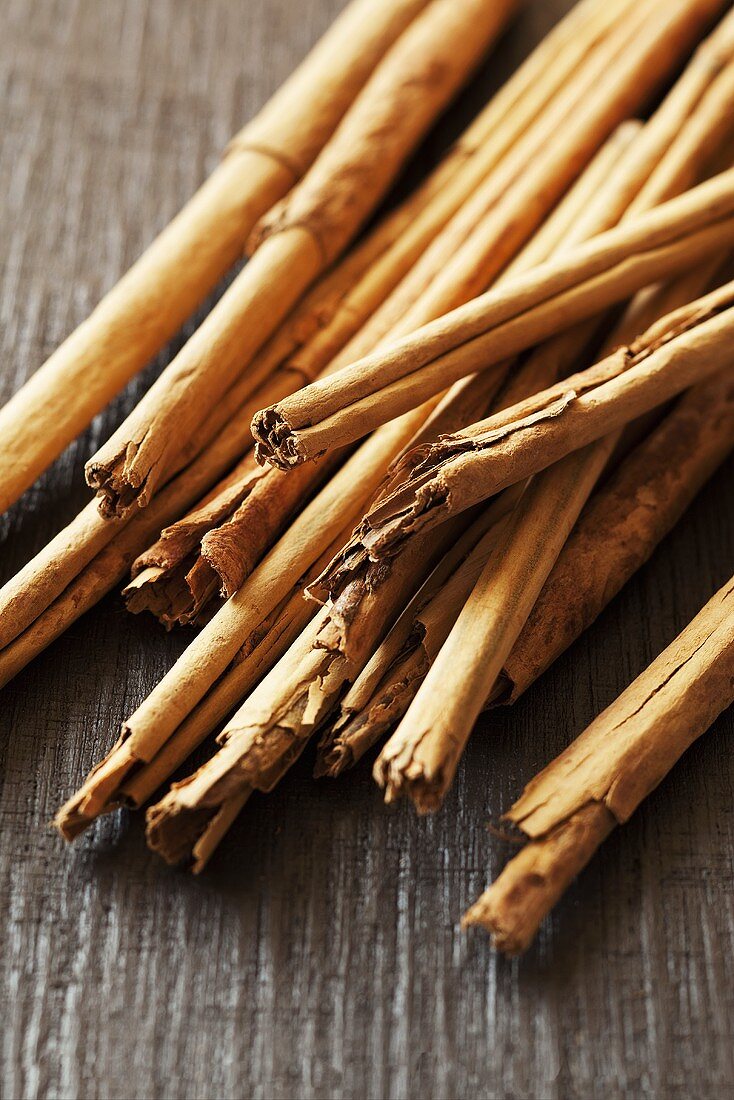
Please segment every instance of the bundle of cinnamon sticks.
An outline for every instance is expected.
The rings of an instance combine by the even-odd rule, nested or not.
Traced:
[[[182,655],[114,737],[100,730],[99,762],[55,816],[60,834],[70,840],[119,806],[147,809],[147,843],[167,861],[202,870],[253,792],[270,792],[312,742],[317,776],[336,777],[379,745],[372,774],[390,802],[405,795],[421,814],[439,810],[481,711],[514,702],[591,623],[647,558],[734,447],[734,281],[734,15],[723,0],[580,0],[482,110],[428,178],[398,206],[369,221],[426,130],[476,69],[518,5],[512,0],[354,0],[264,111],[235,137],[219,169],[91,315],[0,413],[0,503],[7,508],[132,374],[160,348],[246,247],[251,258],[188,342],[86,467],[95,498],[0,591],[0,685],[5,684],[114,586],[122,586],[127,607],[169,628],[196,629]],[[529,786],[506,816],[529,841],[464,919],[487,928],[504,952],[524,951],[542,920],[616,823],[621,823],[734,697],[734,589],[730,582],[635,683]],[[208,760],[191,776],[164,789],[174,772],[214,733]]]

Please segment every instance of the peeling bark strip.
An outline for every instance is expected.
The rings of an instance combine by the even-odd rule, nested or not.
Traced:
[[[263,242],[210,314],[124,423],[87,464],[87,483],[99,492],[103,514],[124,514],[129,508],[147,505],[158,487],[166,462],[239,376],[303,294],[355,236],[433,120],[456,93],[505,22],[516,0],[466,0],[458,6],[451,0],[430,0],[382,59],[305,176],[255,235]]]
[[[374,561],[394,555],[412,537],[435,526],[446,518],[551,465],[560,458],[627,423],[728,364],[734,327],[734,282],[663,318],[631,345],[623,347],[594,366],[537,395],[470,428],[408,453],[395,470],[396,492],[387,493],[363,521],[355,540]]]
[[[465,924],[482,924],[493,936],[497,947],[513,955],[527,949],[540,924],[575,875],[584,867],[615,824],[624,824],[647,795],[660,783],[686,750],[734,700],[734,578],[715,595],[692,622],[638,679],[529,785],[505,817],[532,841],[507,865],[500,876],[465,916]]]
[[[125,276],[110,290],[87,320],[75,330],[0,412],[0,513],[5,511],[123,386],[164,346],[242,253],[247,236],[258,219],[289,190],[314,159],[379,61],[429,0],[354,0],[267,105],[234,139],[224,160],[169,226],[152,243]]]
[[[430,570],[459,534],[456,523],[446,525],[439,538],[432,538],[429,548],[416,544],[413,553],[388,566],[369,566],[361,578],[355,579],[334,604],[325,607],[226,726],[218,741],[224,747],[189,779],[175,785],[165,798],[149,811],[149,844],[169,861],[181,861],[181,833],[187,838],[187,858],[194,857],[193,846],[209,822],[247,789],[272,791],[366,664],[372,652]]]
[[[292,592],[293,584],[314,565],[342,531],[344,523],[365,507],[383,478],[385,469],[423,421],[419,413],[387,425],[374,435],[346,462],[302,512],[241,587],[210,620],[163,679],[124,724],[118,742],[57,815],[55,822],[61,833],[69,839],[119,803],[121,787],[132,773],[152,761],[227,669],[251,634]]]
[[[286,468],[359,438],[374,427],[421,403],[458,379],[502,361],[625,298],[643,286],[678,273],[734,243],[734,170],[730,170],[620,227],[601,234],[562,257],[542,265],[456,309],[381,352],[375,353],[330,377],[317,381],[256,416],[252,431],[258,443],[258,458]]]
[[[587,505],[550,575],[506,663],[493,699],[498,703],[512,703],[588,628],[678,521],[702,486],[734,448],[734,376],[730,366],[721,374],[691,389],[646,440],[641,442]]]

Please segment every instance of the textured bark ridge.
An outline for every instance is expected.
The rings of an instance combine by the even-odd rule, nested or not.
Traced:
[[[432,528],[457,512],[536,472],[668,400],[698,380],[724,367],[734,325],[734,283],[728,285],[664,318],[631,345],[619,349],[596,365],[481,423],[408,453],[395,469],[395,492],[387,491],[363,521],[350,545],[350,555],[365,555],[377,561],[394,555],[413,537]]]
[[[254,233],[255,253],[190,340],[147,393],[132,414],[87,464],[87,482],[100,493],[100,507],[104,514],[124,515],[131,507],[145,507],[156,492],[168,459],[235,381],[245,373],[259,351],[303,295],[357,234],[433,121],[460,88],[507,19],[515,0],[467,0],[458,7],[450,0],[431,0],[384,55],[305,175]]]
[[[319,380],[257,415],[252,423],[260,457],[284,468],[315,457],[331,448],[353,442],[384,421],[405,412],[444,390],[448,384],[498,363],[624,299],[645,286],[687,270],[734,242],[734,171],[730,170],[630,221],[628,225],[615,227],[559,257],[484,293],[405,338],[335,374]],[[272,445],[276,433],[279,445]]]
[[[465,924],[480,924],[489,931],[500,949],[514,955],[527,949],[544,917],[616,824],[623,824],[690,746],[734,700],[734,582],[730,581],[717,593],[692,622],[638,679],[529,785],[505,817],[531,840],[507,865],[501,875],[465,916]]]

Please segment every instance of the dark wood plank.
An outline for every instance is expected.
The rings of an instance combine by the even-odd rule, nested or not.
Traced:
[[[732,715],[722,718],[572,888],[525,961],[509,963],[494,956],[483,936],[460,934],[457,919],[507,856],[484,828],[538,768],[622,689],[677,632],[731,571],[734,556],[732,462],[700,496],[687,518],[585,639],[510,713],[485,722],[474,738],[443,814],[420,822],[405,808],[386,812],[364,766],[338,783],[314,783],[305,758],[271,797],[253,799],[202,881],[164,869],[144,848],[139,820],[109,818],[71,850],[46,829],[51,813],[112,739],[119,721],[145,696],[186,641],[125,615],[117,598],[107,599],[29,668],[2,696],[2,782],[0,860],[4,996],[2,1094],[11,1097],[448,1097],[722,1097],[733,1091],[734,947]],[[341,0],[33,0],[3,0],[0,60],[0,234],[1,398],[5,398],[79,320],[195,188],[232,132],[267,97],[341,6]],[[177,343],[109,408],[1,524],[2,580],[12,574],[86,500],[81,465],[176,349]],[[430,163],[480,102],[569,3],[535,1],[415,162],[412,177]]]

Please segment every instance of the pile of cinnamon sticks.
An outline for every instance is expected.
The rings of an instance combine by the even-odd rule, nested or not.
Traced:
[[[211,178],[83,324],[0,412],[0,504],[10,505],[124,383],[160,349],[246,248],[251,259],[139,404],[86,465],[95,498],[0,591],[0,685],[9,680],[117,584],[131,612],[152,615],[166,628],[197,628],[182,656],[124,724],[115,744],[100,730],[100,762],[55,817],[59,832],[69,841],[111,810],[147,805],[147,843],[166,860],[200,872],[253,792],[270,792],[312,740],[316,742],[316,776],[336,777],[378,746],[373,773],[388,802],[407,796],[421,814],[439,810],[481,711],[514,702],[590,624],[648,557],[734,446],[734,15],[723,0],[580,0],[477,116],[432,174],[406,200],[375,221],[371,216],[431,124],[482,61],[518,5],[515,0],[355,0],[262,112],[237,135]],[[633,685],[531,783],[506,816],[529,841],[464,918],[487,928],[504,952],[524,951],[547,913],[615,825],[624,822],[686,749],[734,699],[734,578]],[[165,789],[171,777],[212,733],[217,738],[203,767]]]

